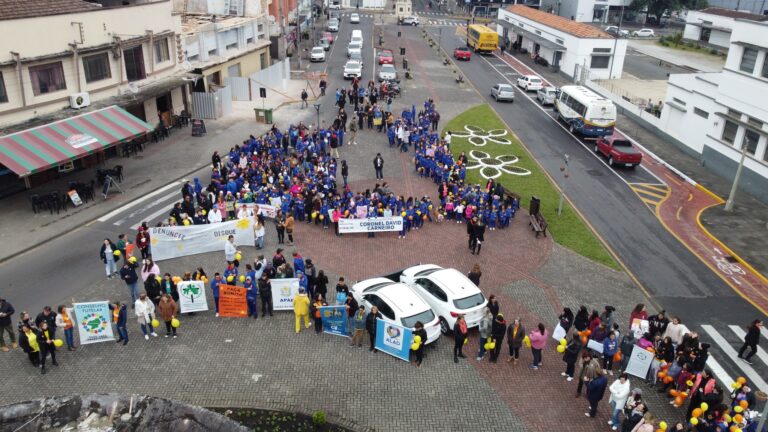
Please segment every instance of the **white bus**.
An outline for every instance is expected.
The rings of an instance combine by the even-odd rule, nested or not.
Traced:
[[[582,86],[564,86],[559,89],[559,94],[555,101],[555,108],[558,113],[558,117],[568,125],[571,132],[580,134],[587,137],[597,138],[612,135],[616,121],[617,111],[613,102],[601,96]]]

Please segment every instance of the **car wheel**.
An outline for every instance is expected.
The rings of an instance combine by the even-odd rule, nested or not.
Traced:
[[[608,162],[609,166],[613,167],[614,165],[614,161],[612,155],[610,158],[609,156]]]
[[[595,153],[599,153],[599,146],[596,144],[594,147],[594,149]]]
[[[452,330],[449,326],[446,320],[442,317],[440,317],[439,320],[442,334],[446,335],[450,334]]]

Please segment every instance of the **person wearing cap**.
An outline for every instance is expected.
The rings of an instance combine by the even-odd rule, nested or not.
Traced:
[[[10,350],[5,342],[4,336],[5,332],[9,334],[11,345],[11,349],[15,349],[17,346],[16,338],[12,326],[12,316],[15,312],[15,310],[11,304],[4,299],[0,297],[0,349],[6,353]]]
[[[246,290],[246,299],[248,310],[248,317],[253,316],[254,320],[258,318],[257,301],[257,295],[258,289],[255,282],[253,281],[252,276],[246,276],[243,286]]]
[[[293,306],[295,318],[295,331],[297,335],[301,329],[301,320],[303,316],[305,326],[307,329],[311,326],[309,316],[309,310],[310,300],[306,293],[305,288],[301,287],[293,299]]]

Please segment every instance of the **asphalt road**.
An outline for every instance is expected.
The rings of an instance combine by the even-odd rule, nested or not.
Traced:
[[[624,72],[630,74],[639,79],[644,80],[667,80],[669,74],[676,73],[690,73],[690,71],[667,63],[641,53],[628,47],[625,58],[624,65]]]

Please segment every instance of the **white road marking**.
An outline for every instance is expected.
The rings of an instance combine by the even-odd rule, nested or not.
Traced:
[[[729,325],[729,328],[743,341],[746,334],[746,331],[742,327],[735,325]],[[768,353],[762,348],[758,346],[756,356],[761,360],[768,366]]]
[[[762,334],[764,338],[768,339],[768,330],[767,330],[764,325],[762,328],[761,326],[761,334]]]
[[[149,215],[144,218],[143,217],[144,221],[149,222],[159,216],[166,213],[170,213],[170,208],[163,208]],[[130,228],[133,230],[137,230],[138,228],[141,224],[139,223],[140,224],[135,224]]]
[[[735,382],[720,364],[710,355],[707,360],[706,363],[707,366],[713,373],[724,385],[724,387],[730,389],[733,382]]]
[[[139,204],[144,201],[164,192],[175,186],[179,185],[181,183],[177,181],[169,184],[155,191],[145,195],[138,199],[131,202],[97,219],[100,222],[104,222],[132,207]]]
[[[262,374],[253,374],[251,377],[254,382],[258,382],[263,376]]]
[[[132,218],[139,214],[152,208],[175,197],[181,195],[177,192],[175,192],[164,196],[134,211],[120,219],[112,224],[118,226],[124,224],[127,220]]]
[[[768,385],[759,374],[750,366],[738,358],[736,350],[732,347],[728,341],[715,330],[713,326],[709,325],[702,325],[702,327],[709,336],[720,348],[745,374],[752,387],[762,391],[768,391]]]

